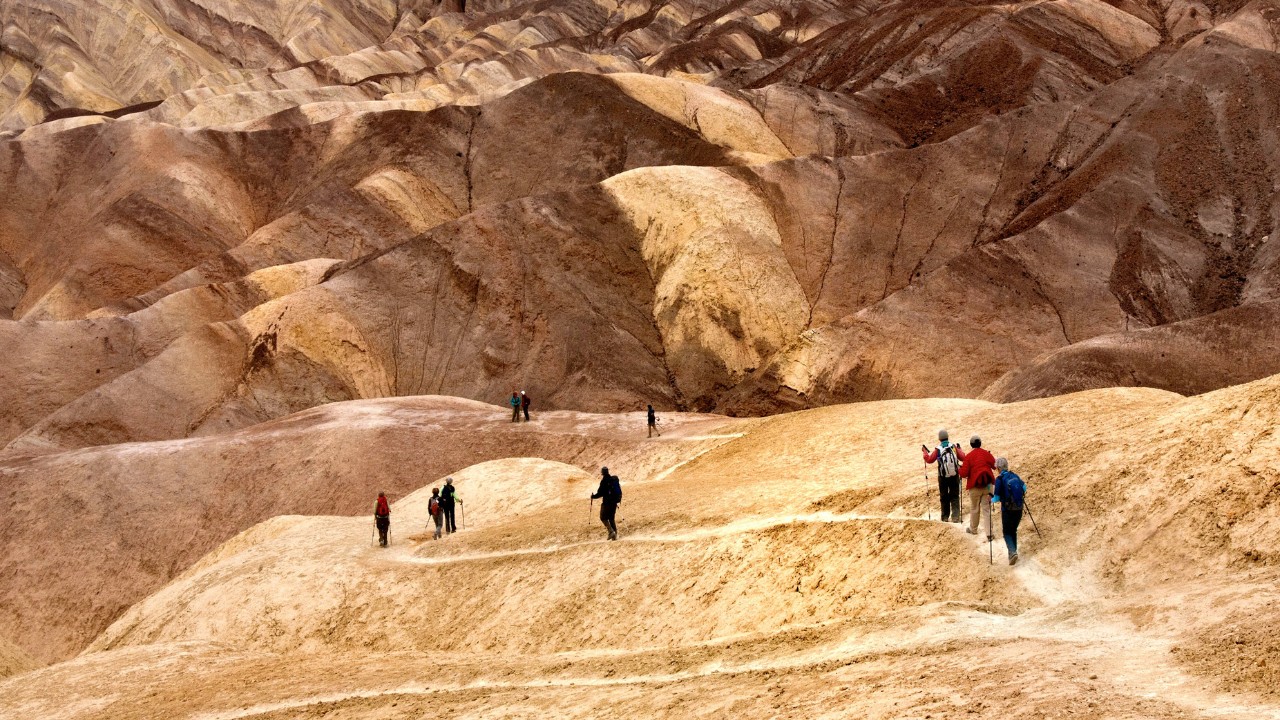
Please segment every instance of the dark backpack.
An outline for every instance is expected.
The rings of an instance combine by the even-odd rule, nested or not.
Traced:
[[[622,498],[622,491],[620,486],[619,477],[610,475],[606,489],[605,499],[614,503],[620,503]]]
[[[950,446],[946,448],[939,447],[937,460],[939,476],[942,479],[957,477],[959,472],[959,464],[954,450],[954,446]]]

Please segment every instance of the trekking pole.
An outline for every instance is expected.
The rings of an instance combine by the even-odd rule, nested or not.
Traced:
[[[594,515],[594,497],[590,499],[589,516],[589,524],[590,526],[591,519]]]
[[[460,500],[458,505],[459,511],[459,516],[461,527],[461,529],[465,529],[465,508],[464,504]]]
[[[986,502],[989,513],[988,520],[988,534],[989,556],[989,564],[994,565],[993,554],[994,520],[994,507],[988,498]]]
[[[929,481],[928,463],[926,462],[924,466],[924,477],[926,484],[926,502],[927,520],[931,520],[931,508],[930,504],[931,492]]]
[[[1031,520],[1034,528],[1039,538],[1043,539],[1042,533],[1039,531],[1038,526],[1035,521],[1033,515],[1029,506],[1024,499],[1023,506],[1026,509],[1028,516]]]

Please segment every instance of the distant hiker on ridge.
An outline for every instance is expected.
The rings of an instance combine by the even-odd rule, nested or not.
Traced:
[[[380,547],[388,547],[388,537],[390,521],[390,511],[388,502],[384,492],[379,492],[375,505],[375,524],[378,532]]]
[[[520,392],[521,406],[523,411],[524,419],[526,422],[530,421],[529,409],[531,402],[525,391],[521,390]]]
[[[980,513],[985,524],[985,535],[989,542],[993,538],[992,529],[991,505],[989,501],[991,486],[994,481],[995,458],[989,452],[982,448],[982,442],[979,436],[973,436],[970,441],[971,450],[964,456],[960,470],[960,476],[966,479],[965,487],[969,494],[970,506],[969,527],[965,529],[968,534],[977,534]]]
[[[444,516],[441,504],[440,492],[439,488],[433,488],[431,497],[428,506],[428,512],[434,522],[434,539],[439,540],[442,535],[442,529]]]
[[[444,487],[441,491],[440,496],[440,507],[444,517],[445,531],[450,534],[456,532],[457,528],[455,518],[455,503],[462,503],[461,499],[457,497],[452,477],[448,477]]]
[[[608,540],[617,540],[617,529],[615,519],[616,509],[622,498],[622,492],[620,486],[619,478],[610,474],[607,467],[601,467],[602,478],[596,493],[591,496],[592,499],[601,498],[602,502],[599,518],[608,531]]]
[[[995,482],[994,493],[991,503],[1000,503],[1003,535],[1008,550],[1009,564],[1014,565],[1018,561],[1017,532],[1023,512],[1026,488],[1025,484],[1021,478],[1009,470],[1006,458],[1001,457],[996,460],[996,468],[1000,473]]]
[[[952,445],[949,441],[948,431],[942,428],[937,435],[941,445],[931,452],[927,446],[921,445],[925,464],[938,463],[938,484],[941,507],[941,521],[961,523],[960,486],[959,467],[965,456],[959,445]]]
[[[517,391],[513,391],[509,403],[512,409],[512,417],[511,422],[519,422],[520,418],[521,401]]]
[[[657,420],[654,408],[650,403],[647,408],[648,437],[652,438],[656,433],[660,438],[661,434],[657,428]]]

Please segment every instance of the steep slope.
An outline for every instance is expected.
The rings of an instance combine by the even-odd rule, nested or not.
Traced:
[[[590,2],[272,4],[251,10],[218,1],[172,8],[166,1],[70,4],[28,0],[4,8],[23,75],[40,52],[59,58],[7,112],[25,119],[34,104],[67,111],[41,124],[17,122],[0,152],[7,202],[0,214],[0,316],[0,335],[34,351],[0,370],[13,397],[0,411],[0,436],[12,454],[225,432],[334,400],[443,392],[492,402],[515,385],[531,387],[551,406],[610,411],[656,400],[662,407],[756,414],[864,399],[945,395],[1018,399],[1115,384],[1147,384],[1187,394],[1260,377],[1276,369],[1262,348],[1244,365],[1194,351],[1206,342],[1225,348],[1275,326],[1276,254],[1267,243],[1275,228],[1277,42],[1272,1],[1206,7],[1058,0],[1009,4],[680,0],[620,6]],[[124,28],[194,69],[154,83],[99,45]],[[309,261],[344,261],[315,281],[250,296],[253,273]],[[236,302],[178,308],[157,332],[139,312],[183,290],[210,297],[231,288]],[[103,97],[86,116],[48,88],[66,86]],[[34,36],[35,17],[59,20]]]
[[[498,399],[513,385],[530,385],[558,407],[620,408],[657,398],[662,405],[749,414],[866,398],[952,394],[975,396],[1039,356],[1097,338],[1152,327],[1192,345],[1196,317],[1235,318],[1241,330],[1224,341],[1272,324],[1271,255],[1259,252],[1274,225],[1268,181],[1276,166],[1272,94],[1254,92],[1280,76],[1274,57],[1259,58],[1248,81],[1229,71],[1250,51],[1189,48],[1166,63],[1099,90],[1086,108],[1060,102],[1012,113],[937,144],[849,158],[781,160],[740,169],[638,168],[600,183],[485,207],[337,269],[324,285],[256,309],[229,326],[186,338],[154,362],[69,404],[36,424],[9,447],[12,452],[183,436],[233,429],[329,400],[431,392]],[[1160,377],[1097,370],[1076,384],[1050,385],[1048,390],[1147,382],[1180,392],[1199,392],[1266,373],[1271,365],[1226,363],[1208,373],[1188,355]],[[731,145],[769,150],[763,125],[705,133]],[[608,83],[576,75],[573,86],[627,87],[660,109],[665,105],[641,82]],[[170,408],[163,422],[122,398],[137,397],[140,389]],[[181,367],[208,366],[219,382],[192,385]],[[1163,120],[1173,101],[1199,110],[1180,125]],[[1210,204],[1200,202],[1212,186],[1233,188]],[[528,86],[553,93],[569,77]],[[614,171],[602,168],[579,174],[577,183]],[[730,163],[711,145],[707,164]],[[324,318],[324,335],[301,335]],[[529,191],[517,186],[495,194],[494,199]],[[1217,145],[1199,141],[1207,131],[1223,139]],[[514,108],[524,90],[498,103]],[[88,438],[84,425],[111,429]]]
[[[1189,399],[1153,390],[1108,389],[1004,406],[965,400],[893,401],[840,406],[738,423],[743,436],[669,456],[666,469],[623,470],[622,541],[608,544],[580,503],[593,484],[581,471],[528,458],[487,463],[453,474],[475,527],[438,543],[417,532],[425,518],[419,494],[393,507],[394,544],[387,550],[369,546],[367,518],[280,517],[233,539],[124,615],[80,658],[27,676],[43,686],[4,684],[3,709],[69,717],[207,713],[208,717],[279,717],[309,711],[350,717],[444,709],[464,715],[549,709],[587,718],[605,708],[666,714],[750,712],[901,717],[957,713],[969,707],[1028,719],[1104,712],[1152,718],[1263,717],[1276,714],[1270,670],[1279,659],[1268,637],[1245,629],[1275,620],[1280,476],[1273,469],[1280,376]],[[1037,530],[1024,518],[1020,564],[988,564],[987,548],[953,526],[922,519],[934,506],[914,448],[939,425],[980,434],[1028,480]],[[522,507],[497,507],[523,481]],[[107,683],[129,668],[127,692]],[[1186,607],[1215,607],[1213,613],[1186,613]],[[986,678],[976,686],[962,669]]]
[[[435,4],[428,2],[389,3],[367,0],[316,3],[299,0],[254,4],[218,0],[189,3],[137,0],[91,0],[87,2],[56,0],[14,0],[0,8],[5,40],[0,59],[0,129],[21,128],[65,110],[106,112],[162,99],[197,85],[204,76],[241,70],[284,70],[332,56],[352,53],[387,38],[405,13]]]
[[[725,441],[710,430],[728,421],[724,418],[669,415],[663,442],[646,446],[643,416],[601,416],[534,410],[535,423],[513,426],[502,408],[459,399],[436,397],[348,403],[317,408],[238,433],[171,442],[121,445],[0,463],[0,505],[6,509],[6,521],[0,528],[0,635],[11,637],[43,663],[63,658],[79,650],[132,604],[160,587],[220,543],[253,524],[279,514],[360,513],[380,489],[400,498],[434,478],[486,460],[516,456],[540,456],[596,471],[600,463],[631,476],[656,473],[682,456]],[[59,537],[56,553],[40,538]]]
[[[0,637],[0,678],[5,678],[35,669],[37,665],[23,650],[4,639]]]

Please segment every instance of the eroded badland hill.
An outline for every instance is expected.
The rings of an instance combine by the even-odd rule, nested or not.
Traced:
[[[793,1],[770,0],[0,0],[0,679],[0,717],[638,717],[1280,717],[1280,533],[1280,241],[1280,3],[1269,0]],[[1027,480],[1038,530],[1023,520],[1021,563],[937,518],[936,484],[916,453],[942,427],[980,436]],[[466,503],[466,530],[437,542],[427,529],[426,493],[452,474]],[[624,479],[620,542],[608,543],[586,502],[604,464]],[[369,509],[379,489],[393,498],[392,547],[371,547]],[[533,422],[510,424],[505,400],[517,388],[534,397]],[[646,438],[644,406],[652,402],[663,421],[661,438]]]

